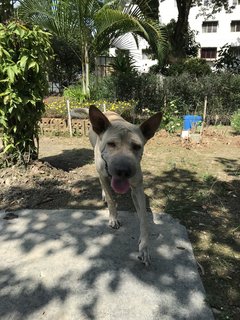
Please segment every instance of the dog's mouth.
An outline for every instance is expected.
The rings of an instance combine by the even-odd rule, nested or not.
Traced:
[[[119,194],[123,194],[127,192],[128,192],[129,188],[130,188],[130,184],[128,179],[126,178],[112,177],[111,180],[111,186],[114,191]]]

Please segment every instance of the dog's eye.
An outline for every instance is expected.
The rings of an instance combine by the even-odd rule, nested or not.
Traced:
[[[116,146],[115,142],[108,142],[107,145],[112,148],[115,148]]]
[[[135,151],[139,151],[141,149],[141,145],[134,143],[132,145],[132,149]]]

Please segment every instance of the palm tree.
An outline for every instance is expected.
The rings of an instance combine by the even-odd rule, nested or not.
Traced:
[[[24,20],[38,25],[47,30],[59,38],[64,39],[67,43],[77,45],[80,49],[81,55],[80,57],[82,65],[82,89],[85,94],[89,96],[89,52],[95,50],[95,52],[105,50],[116,41],[116,39],[127,33],[133,33],[135,41],[138,41],[138,35],[147,40],[157,51],[160,55],[166,45],[165,37],[159,25],[145,17],[136,5],[131,5],[125,6],[125,1],[109,1],[89,0],[20,0],[19,16]]]

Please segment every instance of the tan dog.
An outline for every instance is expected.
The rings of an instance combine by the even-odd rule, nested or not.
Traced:
[[[144,122],[139,126],[134,125],[126,121],[120,116],[113,112],[106,112],[104,115],[99,109],[94,106],[90,106],[89,112],[89,116],[92,127],[89,134],[90,141],[94,149],[96,169],[97,169],[104,196],[108,205],[109,213],[109,225],[113,228],[119,228],[120,224],[117,218],[116,204],[113,199],[112,190],[121,194],[126,193],[131,187],[131,194],[140,222],[139,257],[145,265],[149,265],[148,236],[148,230],[146,212],[146,204],[143,186],[143,178],[140,163],[142,157],[144,146],[147,140],[153,137],[161,122],[162,114],[158,113],[154,115]]]

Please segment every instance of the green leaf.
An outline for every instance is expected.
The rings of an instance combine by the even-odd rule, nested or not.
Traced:
[[[4,127],[6,128],[7,127],[7,123],[5,118],[4,117],[0,117],[0,124]]]
[[[28,66],[28,69],[35,68],[36,64],[36,62],[35,61],[31,61]]]
[[[23,70],[25,68],[28,58],[29,57],[25,55],[21,57],[23,58],[20,59],[20,66]]]
[[[7,150],[14,149],[14,145],[12,144],[8,144],[3,151],[3,153],[7,153],[9,151]]]
[[[0,97],[3,96],[9,95],[10,91],[9,90],[5,90],[7,91],[0,93]]]
[[[8,113],[10,113],[11,114],[14,108],[14,106],[12,106],[8,109]]]
[[[15,74],[13,69],[12,66],[9,66],[7,69],[8,79],[9,77],[10,83],[13,83],[15,79]]]
[[[3,102],[5,105],[9,102],[10,98],[10,96],[8,95],[6,95],[3,100]]]

